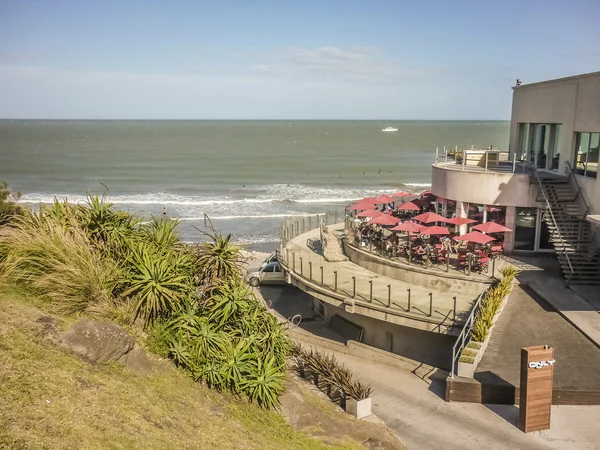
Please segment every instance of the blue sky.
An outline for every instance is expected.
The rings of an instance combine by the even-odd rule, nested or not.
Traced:
[[[513,81],[520,77],[524,83],[600,70],[600,0],[462,0],[420,0],[188,1],[0,0],[0,118],[154,119],[509,119]]]

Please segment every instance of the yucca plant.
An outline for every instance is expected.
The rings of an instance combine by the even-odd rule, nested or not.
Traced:
[[[139,244],[131,253],[128,259],[127,282],[128,287],[123,296],[130,296],[137,301],[135,318],[142,317],[146,325],[161,317],[169,314],[177,309],[182,298],[191,292],[191,280],[185,272],[180,270],[174,259],[170,258],[170,254],[164,255],[157,254],[146,246]]]
[[[222,365],[223,379],[224,384],[234,392],[239,392],[244,388],[247,381],[246,378],[251,371],[252,367],[252,360],[256,355],[250,354],[250,348],[253,342],[248,339],[241,339],[235,345],[228,340],[224,352]]]
[[[159,249],[166,250],[183,247],[176,231],[179,222],[175,220],[153,217],[152,220],[141,228],[142,234],[146,240],[150,242]]]
[[[231,242],[231,235],[224,236],[213,229],[208,235],[212,241],[204,243],[200,246],[197,252],[197,263],[199,267],[202,279],[205,283],[211,285],[221,280],[241,278],[241,265],[244,261],[241,251],[241,246],[235,244]]]
[[[192,370],[196,381],[205,381],[209,387],[211,387],[220,390],[224,387],[224,381],[222,363],[220,360],[199,359]]]
[[[273,358],[264,360],[258,357],[248,377],[247,383],[244,388],[244,392],[248,395],[249,399],[268,409],[278,405],[278,397],[283,391],[284,372],[283,367],[278,365]]]
[[[211,300],[207,306],[209,313],[209,319],[216,324],[220,328],[224,326],[229,320],[235,320],[237,315],[247,311],[249,307],[248,299],[251,293],[249,287],[240,280],[229,278],[216,289]]]

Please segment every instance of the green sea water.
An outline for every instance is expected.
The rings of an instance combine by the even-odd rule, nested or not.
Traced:
[[[174,121],[26,121],[4,120],[0,123],[0,178],[23,193],[22,202],[33,205],[51,201],[54,196],[82,202],[87,191],[101,193],[108,187],[111,200],[120,208],[148,217],[166,208],[169,216],[181,218],[181,232],[185,240],[193,241],[201,239],[201,233],[195,227],[201,225],[204,213],[208,214],[223,231],[233,233],[237,240],[247,244],[276,242],[279,222],[284,215],[314,213],[343,208],[346,203],[360,197],[401,189],[420,191],[430,185],[430,175],[436,147],[508,147],[509,122],[465,121]],[[398,132],[381,132],[387,126],[398,127]]]

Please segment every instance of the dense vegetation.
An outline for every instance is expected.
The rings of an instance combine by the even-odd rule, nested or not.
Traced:
[[[501,271],[503,278],[490,288],[489,288],[481,302],[480,306],[471,329],[471,339],[476,342],[483,343],[487,337],[490,329],[493,323],[493,319],[499,310],[505,297],[510,293],[512,283],[519,271],[515,268],[510,266],[502,269]]]
[[[286,360],[291,347],[283,329],[259,302],[244,282],[241,270],[241,249],[216,231],[210,234],[212,241],[195,247],[182,244],[176,232],[177,221],[157,219],[144,223],[127,213],[114,210],[112,204],[101,198],[89,195],[86,205],[74,205],[56,200],[49,206],[41,206],[39,213],[11,210],[10,225],[0,243],[0,278],[27,287],[43,298],[57,312],[63,314],[85,314],[146,330],[152,349],[162,355],[171,357],[177,365],[195,380],[202,381],[219,390],[225,389],[248,398],[267,408],[275,405],[283,387]],[[2,194],[3,203],[10,204],[8,194]]]

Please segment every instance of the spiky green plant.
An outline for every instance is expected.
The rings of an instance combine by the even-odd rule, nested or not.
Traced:
[[[137,301],[135,318],[141,317],[146,325],[161,317],[166,316],[177,309],[183,296],[190,292],[192,287],[189,275],[179,269],[176,260],[169,255],[159,255],[155,253],[147,246],[139,244],[131,252],[128,259],[127,280],[128,289],[122,295],[130,296]]]
[[[199,247],[197,257],[197,263],[200,269],[201,277],[204,283],[211,285],[218,283],[221,280],[229,280],[241,277],[241,265],[244,259],[241,253],[241,247],[231,242],[231,235],[224,236],[218,232],[213,230],[208,236],[212,239]]]
[[[278,397],[283,391],[284,371],[282,366],[277,365],[274,358],[264,360],[258,357],[253,364],[255,364],[249,376],[244,390],[251,401],[255,401],[260,405],[266,408],[272,408],[278,404]]]

